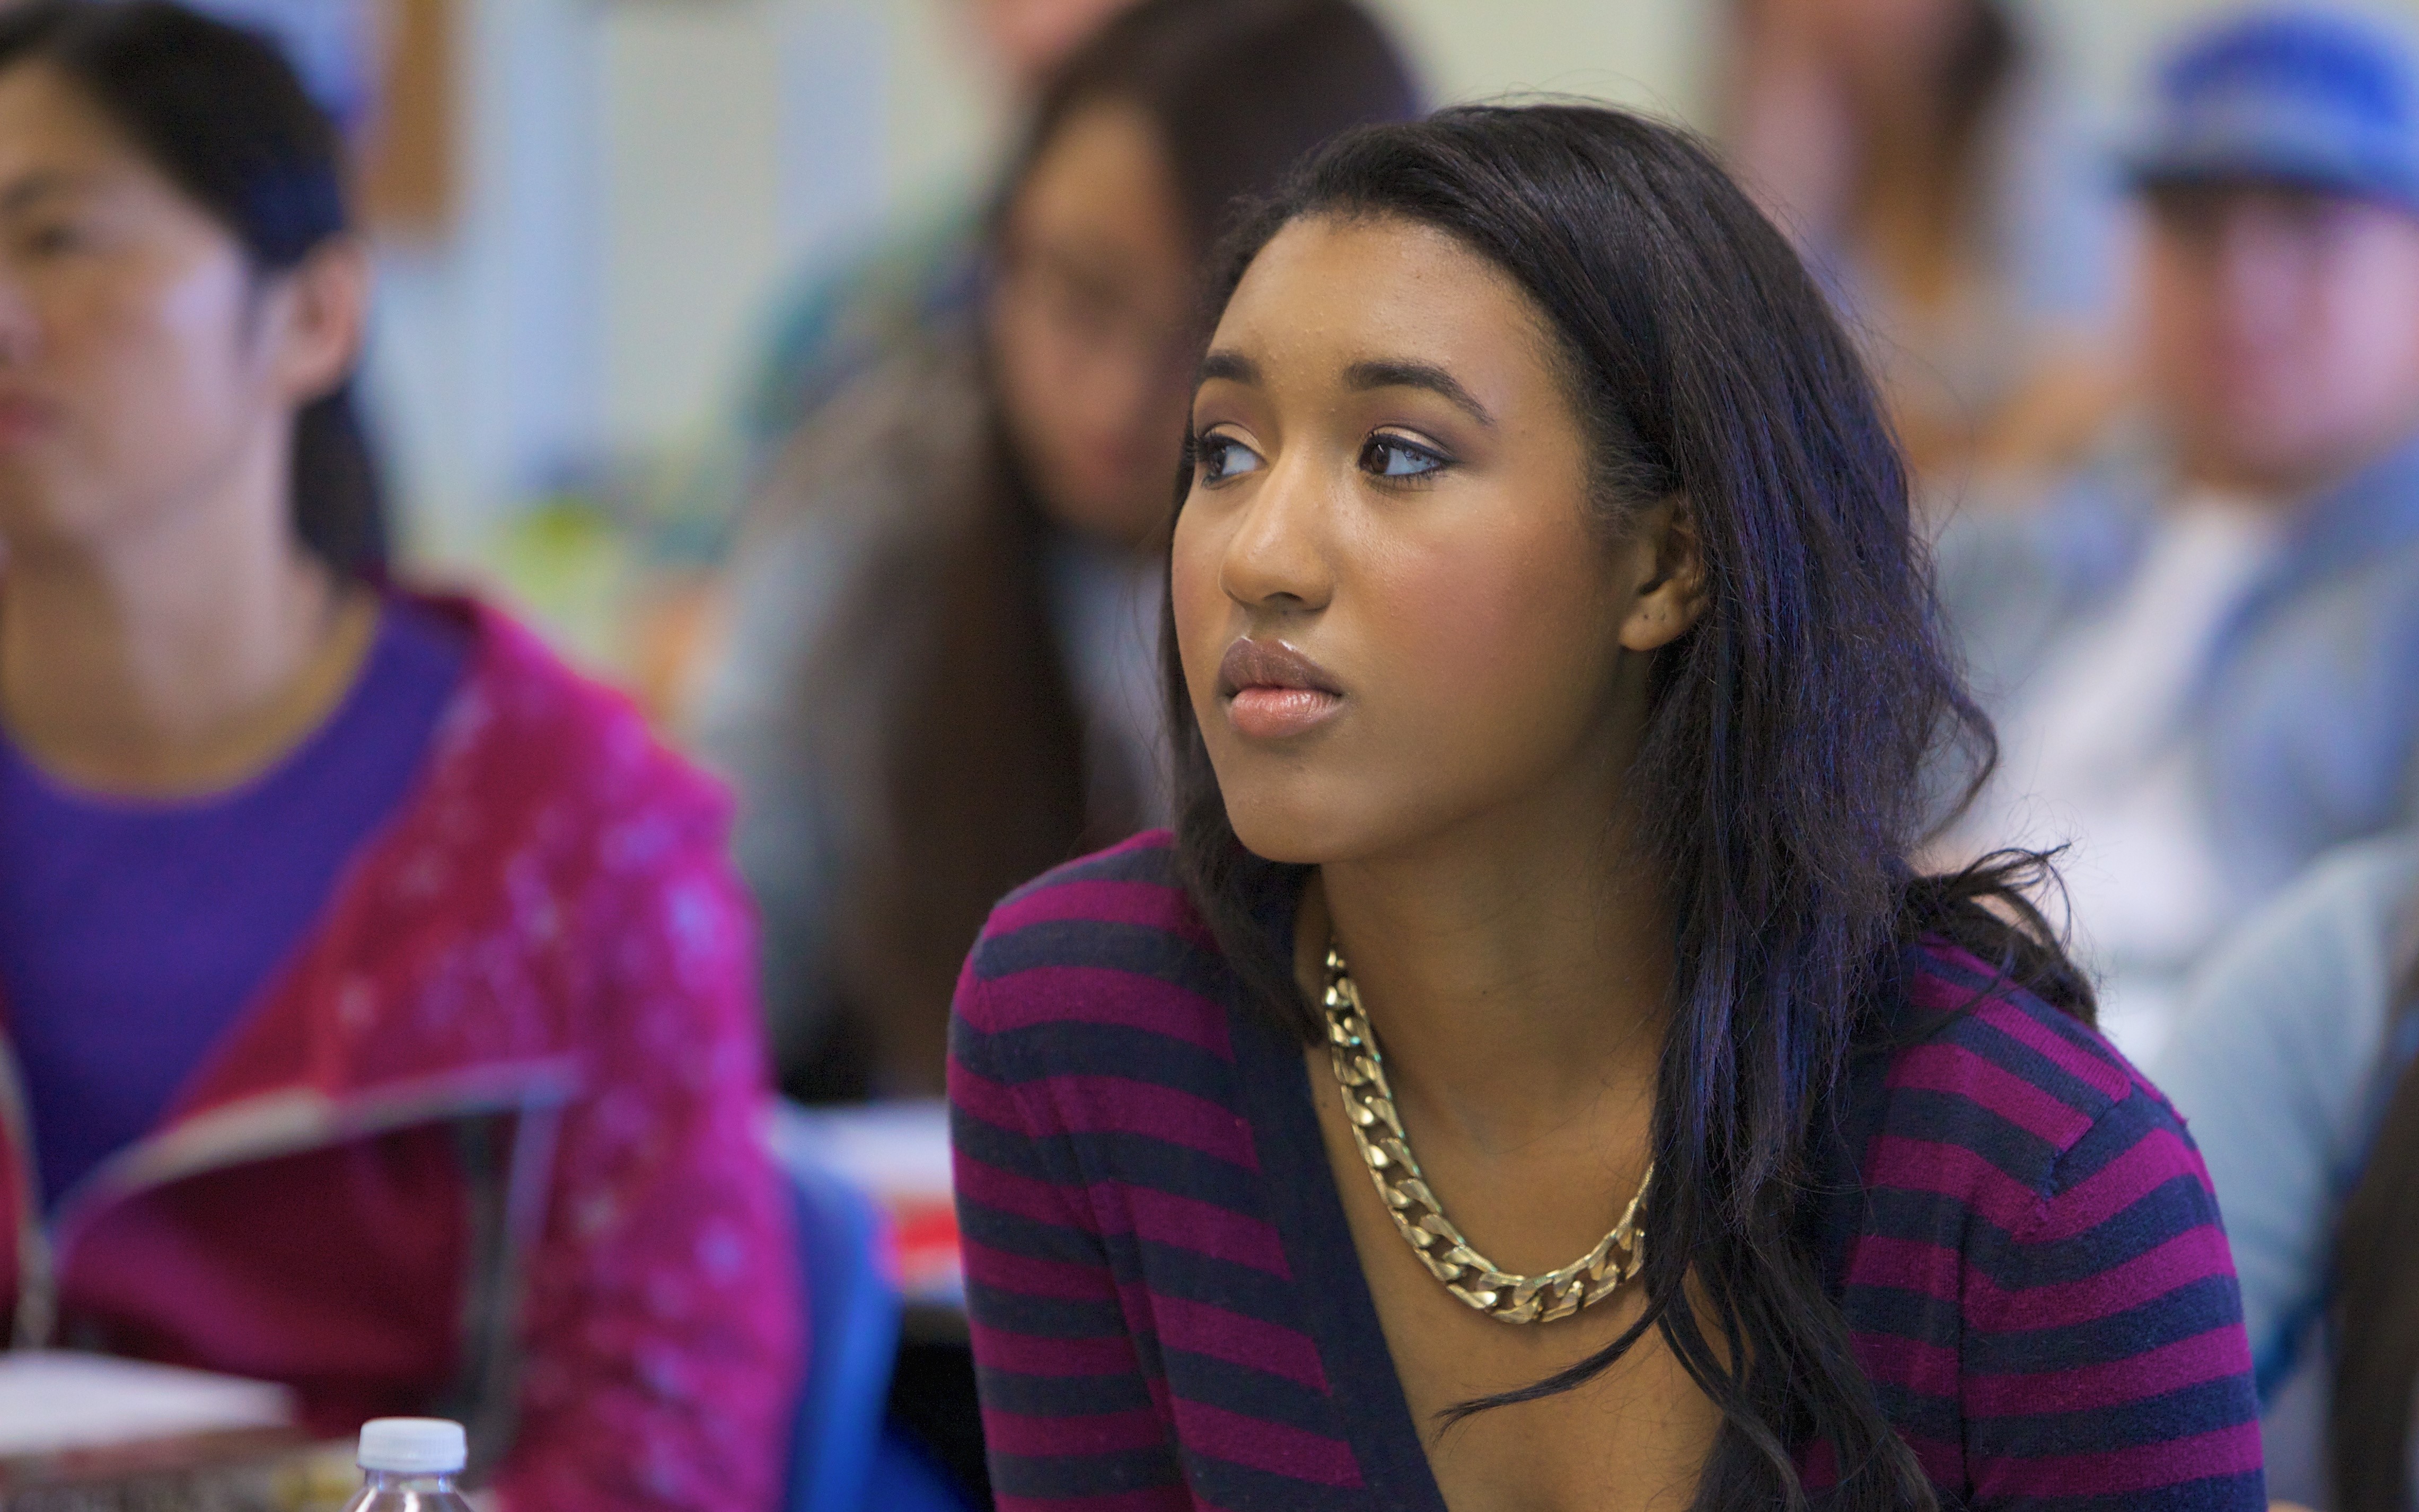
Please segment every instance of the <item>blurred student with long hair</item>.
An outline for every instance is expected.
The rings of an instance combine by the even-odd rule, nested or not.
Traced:
[[[731,642],[701,721],[707,748],[740,783],[740,861],[763,908],[766,998],[787,1086],[804,1094],[940,1091],[950,985],[988,907],[1023,877],[1163,817],[1163,757],[1148,638],[1167,485],[1178,466],[1201,253],[1232,200],[1271,188],[1289,164],[1340,128],[1410,113],[1414,88],[1394,45],[1351,0],[1148,0],[1080,49],[1045,93],[1003,186],[986,252],[983,297],[963,323],[937,330],[832,402],[789,441],[738,543]]]
[[[858,252],[836,267],[813,268],[783,290],[765,317],[763,333],[743,379],[736,417],[743,479],[768,461],[797,426],[852,382],[922,340],[932,329],[963,318],[978,296],[986,206],[968,197],[954,196],[880,227]],[[955,0],[965,24],[961,28],[1018,109],[1029,108],[1065,60],[1132,0]]]
[[[627,703],[575,678],[523,631],[486,606],[389,587],[376,479],[350,398],[368,300],[367,253],[348,228],[335,133],[265,40],[159,0],[38,0],[0,14],[0,1287],[18,1345],[92,1348],[287,1383],[312,1432],[342,1437],[376,1414],[439,1413],[469,1423],[477,1464],[509,1509],[763,1508],[774,1495],[802,1338],[787,1209],[754,1127],[765,1087],[746,906],[724,859],[724,801],[653,741]]]
[[[1938,638],[1903,467],[1852,344],[1792,249],[1692,138],[1613,110],[1466,108],[1340,138],[1221,257],[1174,527],[1162,671],[1177,754],[1176,825],[1047,874],[996,909],[961,979],[950,1063],[958,1197],[995,1481],[1005,1508],[1316,1506],[1346,1511],[2264,1507],[2248,1353],[2217,1207],[2167,1103],[2090,1029],[2091,994],[2021,895],[2022,858],[1945,878],[1914,871],[1929,749],[1990,741]]]
[[[1729,154],[1743,181],[1791,232],[1866,347],[1919,481],[1953,503],[1995,481],[2026,489],[2087,451],[2119,389],[2114,313],[2119,208],[2057,88],[2044,46],[2014,14],[2011,0],[1733,0],[1725,83]]]

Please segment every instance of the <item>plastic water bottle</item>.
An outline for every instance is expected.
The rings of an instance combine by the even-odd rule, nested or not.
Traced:
[[[347,1505],[344,1512],[470,1512],[469,1504],[454,1486],[466,1462],[466,1435],[462,1425],[449,1420],[425,1418],[383,1418],[367,1422],[361,1431],[357,1460],[365,1474],[363,1487]]]

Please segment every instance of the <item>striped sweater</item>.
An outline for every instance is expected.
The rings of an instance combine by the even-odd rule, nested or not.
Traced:
[[[994,912],[959,983],[949,1084],[974,1344],[995,1488],[1002,1508],[1094,1512],[1273,1508],[1296,1512],[1444,1512],[1361,1272],[1317,1123],[1302,1048],[1242,1006],[1240,988],[1177,880],[1168,837],[1159,832],[1060,869],[1010,895]],[[1818,1225],[1830,1286],[1889,1417],[1954,1507],[2264,1508],[2257,1413],[2232,1265],[2201,1162],[2167,1103],[2094,1032],[2026,995],[1995,991],[1979,963],[1941,949],[1920,955],[1908,1006],[1936,1022],[1853,1079],[1850,1101],[1859,1174]],[[1820,1452],[1805,1456],[1810,1485],[1828,1478]]]

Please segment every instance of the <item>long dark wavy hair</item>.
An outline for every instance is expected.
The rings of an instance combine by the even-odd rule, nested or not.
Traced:
[[[1463,1415],[1569,1389],[1599,1374],[1653,1328],[1725,1416],[1694,1504],[1720,1509],[1804,1505],[1792,1451],[1828,1440],[1846,1478],[1830,1504],[1863,1510],[1937,1504],[1911,1453],[1890,1428],[1803,1235],[1818,1138],[1851,1050],[1891,1021],[1909,944],[1944,936],[2087,1019],[2092,996],[2024,893],[2034,857],[2009,857],[1951,878],[1917,878],[1906,862],[1927,826],[1927,763],[1960,751],[1972,788],[1989,770],[1994,740],[1944,649],[1901,460],[1857,352],[1792,249],[1691,136],[1638,116],[1591,105],[1464,108],[1339,137],[1232,237],[1214,274],[1218,308],[1276,231],[1302,217],[1397,218],[1445,232],[1512,277],[1545,318],[1592,433],[1598,508],[1612,533],[1644,504],[1680,499],[1703,556],[1707,604],[1695,627],[1656,655],[1643,749],[1606,805],[1642,817],[1641,856],[1663,884],[1677,931],[1669,1019],[1656,1084],[1644,1315],[1619,1341],[1560,1376],[1456,1410]],[[1255,998],[1291,1032],[1314,1042],[1322,1029],[1265,921],[1300,889],[1303,870],[1255,857],[1236,838],[1187,694],[1170,623],[1163,656],[1177,747],[1178,855],[1196,904]]]
[[[173,183],[232,235],[260,278],[288,273],[330,241],[349,233],[341,136],[274,44],[257,34],[162,0],[29,0],[0,12],[0,69],[38,61],[64,74]],[[389,546],[377,468],[348,378],[296,414],[292,458],[293,521],[300,542],[341,573],[381,573]]]
[[[784,1065],[784,1086],[814,1099],[862,1092],[868,1061],[896,1077],[940,1077],[950,992],[967,946],[1001,893],[1038,872],[1132,832],[1140,806],[1089,813],[1081,721],[1051,626],[1042,561],[1047,512],[1024,478],[1008,437],[996,435],[984,473],[992,487],[917,573],[932,591],[917,600],[887,587],[865,600],[869,634],[919,648],[879,735],[884,791],[862,800],[883,814],[879,851],[851,863],[834,1000],[841,1005],[834,1036]],[[1267,195],[1313,150],[1344,129],[1415,115],[1419,92],[1405,57],[1358,0],[1142,0],[1076,52],[1045,90],[1003,185],[993,221],[994,261],[1007,208],[1069,122],[1087,108],[1113,101],[1137,109],[1156,132],[1193,245],[1207,255],[1240,197]]]
[[[2411,1451],[2414,1405],[2419,1407],[2419,1279],[2413,1276],[2413,1256],[2419,1252],[2419,1058],[2401,1066],[2360,1177],[2342,1210],[2334,1240],[2334,1279],[2337,1345],[2329,1429],[2329,1454],[2337,1512],[2408,1512],[2413,1493]],[[2406,923],[2387,1045],[2390,1054],[2407,1054],[2413,1031],[2419,1031],[2419,904],[2413,904]]]

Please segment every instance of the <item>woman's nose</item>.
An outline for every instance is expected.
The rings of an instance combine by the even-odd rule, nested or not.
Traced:
[[[0,367],[16,367],[30,359],[39,345],[39,322],[32,300],[22,281],[4,269],[0,269]]]
[[[1229,598],[1247,608],[1272,607],[1299,612],[1323,609],[1332,596],[1333,583],[1330,534],[1333,513],[1328,487],[1306,459],[1279,456],[1270,462],[1268,472],[1241,512],[1226,550],[1220,581]]]

